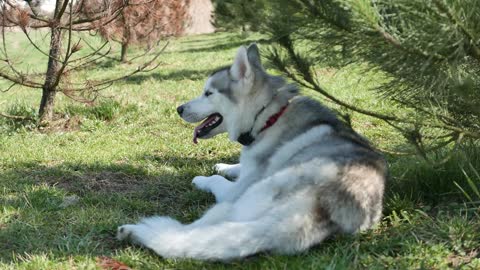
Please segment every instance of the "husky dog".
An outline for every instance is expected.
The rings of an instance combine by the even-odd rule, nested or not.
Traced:
[[[127,239],[151,249],[161,256],[171,258],[191,258],[203,260],[228,260],[243,257],[261,252],[275,252],[289,254],[304,251],[335,233],[353,233],[370,228],[380,220],[382,209],[382,202],[387,171],[387,166],[382,156],[371,148],[365,139],[346,126],[329,110],[314,100],[304,97],[295,97],[298,93],[297,87],[285,83],[282,78],[267,74],[262,66],[257,46],[253,43],[248,48],[241,46],[232,65],[214,72],[207,80],[202,95],[176,109],[186,122],[203,122],[194,129],[194,140],[209,138],[226,131],[231,140],[240,142],[243,146],[239,165],[218,164],[216,168],[224,174],[238,178],[234,183],[217,174],[209,177],[197,176],[192,181],[200,189],[211,192],[215,195],[217,203],[198,220],[190,224],[182,224],[169,217],[147,217],[137,224],[129,224],[119,227],[117,236],[119,240]]]

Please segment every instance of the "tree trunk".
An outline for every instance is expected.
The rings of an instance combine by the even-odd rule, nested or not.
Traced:
[[[55,27],[51,29],[51,38],[48,64],[46,74],[45,81],[42,88],[42,97],[40,105],[39,112],[40,122],[47,122],[51,120],[53,116],[54,103],[57,87],[57,76],[61,76],[58,73],[60,63],[57,60],[59,59],[61,51],[61,28]]]
[[[125,10],[122,10],[121,18],[123,23],[122,43],[121,44],[121,55],[120,60],[123,64],[127,62],[127,51],[129,46],[130,40],[130,30],[129,21],[127,21],[127,17],[128,18],[125,14]]]
[[[126,63],[127,61],[127,57],[128,43],[123,43],[121,46],[121,57],[120,59],[122,63]]]

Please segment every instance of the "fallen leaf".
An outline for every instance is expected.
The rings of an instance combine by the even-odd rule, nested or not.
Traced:
[[[116,270],[132,270],[130,267],[125,264],[114,259],[106,256],[96,257],[97,265],[97,266],[101,268],[101,269]]]

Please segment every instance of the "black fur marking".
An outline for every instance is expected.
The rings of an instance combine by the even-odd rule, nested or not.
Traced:
[[[213,71],[210,75],[211,76],[215,75],[215,74],[223,71],[227,71],[229,75],[231,73],[229,72],[231,67],[232,66],[224,66],[222,67],[221,67]]]
[[[244,146],[248,146],[254,142],[255,138],[254,139],[250,132],[244,132],[246,133],[242,133],[238,138],[237,141]]]
[[[231,88],[222,88],[224,89],[219,89],[218,92],[224,95],[233,103],[237,103],[237,100],[235,96],[234,96]]]

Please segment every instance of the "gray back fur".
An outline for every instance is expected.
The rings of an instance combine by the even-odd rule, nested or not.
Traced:
[[[316,212],[319,220],[330,222],[332,227],[345,232],[353,232],[371,227],[380,219],[381,215],[384,187],[384,182],[388,174],[387,166],[383,156],[372,148],[368,141],[338,119],[333,112],[316,101],[306,97],[297,97],[292,99],[286,111],[275,125],[282,130],[281,135],[271,144],[276,146],[266,150],[256,156],[256,162],[258,166],[267,168],[276,161],[272,160],[280,146],[290,142],[310,129],[323,125],[331,126],[334,131],[324,137],[320,138],[318,142],[313,141],[307,149],[300,149],[298,153],[291,153],[292,156],[283,167],[299,166],[316,159],[325,160],[339,168],[338,179],[319,186],[315,175],[322,175],[321,169],[317,172],[303,172],[309,180],[318,200]],[[284,195],[279,191],[278,200],[289,193]],[[273,138],[260,137],[259,141],[263,139],[269,140]],[[380,175],[381,181],[376,180]],[[263,175],[259,177],[266,177],[269,175]],[[299,181],[305,183],[306,179]]]

